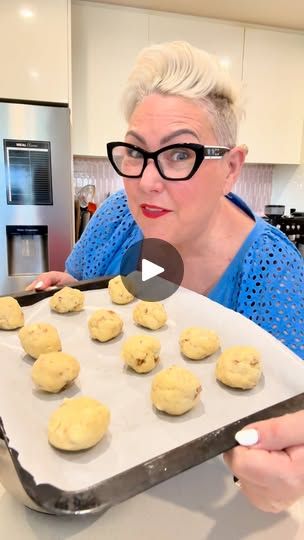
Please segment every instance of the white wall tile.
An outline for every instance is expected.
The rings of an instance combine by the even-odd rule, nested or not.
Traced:
[[[290,208],[296,208],[297,211],[304,211],[304,164],[299,166],[283,165],[276,165],[273,169],[273,176],[271,200],[271,204],[284,204],[286,208],[286,213],[289,213]]]
[[[264,206],[270,203],[271,197],[272,182],[273,166],[268,164],[246,164],[243,168],[242,172],[236,183],[233,191],[243,199],[251,209],[259,215],[264,215]]]
[[[74,181],[75,187],[81,187],[87,184],[94,184],[96,187],[95,203],[99,206],[108,194],[111,194],[123,187],[122,179],[116,173],[113,169],[107,158],[96,158],[75,156],[74,159]],[[241,174],[235,186],[234,192],[240,196],[257,214],[263,215],[264,205],[269,204],[271,200],[272,179],[273,165],[263,165],[249,164],[244,166]]]

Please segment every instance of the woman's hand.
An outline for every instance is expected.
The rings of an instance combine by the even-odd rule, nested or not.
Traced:
[[[71,284],[77,282],[77,280],[67,272],[52,271],[46,272],[41,274],[31,283],[26,287],[25,291],[38,290],[44,290],[52,286],[62,286]]]
[[[302,496],[304,496],[304,410],[294,413],[288,414],[281,417],[252,424],[236,434],[237,441],[242,445],[235,448],[225,454],[224,459],[226,463],[240,482],[240,487],[243,492],[254,505],[263,511],[277,513],[285,509]]]

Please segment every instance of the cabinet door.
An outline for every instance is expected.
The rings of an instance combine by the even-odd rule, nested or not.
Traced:
[[[218,56],[222,64],[228,69],[235,80],[241,81],[242,73],[243,38],[244,28],[236,24],[233,24],[209,21],[200,17],[195,17],[167,13],[163,14],[149,14],[149,39],[151,44],[156,43],[175,40],[184,40],[199,48],[203,49],[210,53]]]
[[[54,0],[50,1],[32,0],[28,4],[15,0],[1,0],[0,37],[0,64],[1,68],[0,91],[0,98],[68,103],[69,67],[69,0]]]
[[[72,128],[73,140],[73,153],[80,155],[106,155],[106,142],[113,140],[123,140],[126,127],[120,105],[121,96],[127,77],[139,51],[148,44],[148,17],[145,13],[130,9],[119,7],[109,7],[84,2],[72,6],[72,58],[73,124]]]
[[[244,62],[243,72],[246,100],[245,104],[246,116],[239,133],[239,141],[247,144],[249,148],[248,161],[259,163],[286,163],[295,164],[300,162],[303,131],[304,109],[304,34],[270,30],[246,28],[245,37]]]

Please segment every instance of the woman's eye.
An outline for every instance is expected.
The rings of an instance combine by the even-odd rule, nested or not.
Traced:
[[[176,151],[171,154],[171,159],[174,161],[183,161],[188,159],[189,158],[189,154],[188,152],[184,150],[179,150],[181,151]]]
[[[131,148],[127,148],[127,156],[136,159],[141,159],[142,157],[142,153],[139,151],[135,149]]]

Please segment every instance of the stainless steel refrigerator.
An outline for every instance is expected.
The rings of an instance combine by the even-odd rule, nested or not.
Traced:
[[[74,213],[73,190],[71,168],[70,113],[68,106],[61,106],[12,102],[2,100],[0,106],[0,295],[21,291],[40,273],[49,270],[64,270],[65,260],[72,247],[74,239]]]

